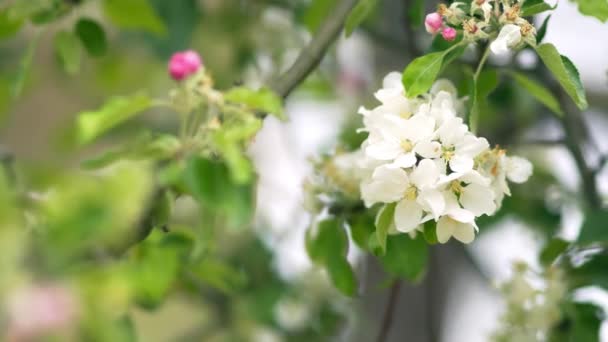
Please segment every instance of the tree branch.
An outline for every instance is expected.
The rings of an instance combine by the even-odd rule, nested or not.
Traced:
[[[341,32],[348,15],[359,0],[340,0],[334,10],[325,20],[321,25],[315,35],[306,47],[303,48],[293,65],[289,69],[279,76],[277,80],[271,84],[271,88],[281,97],[286,98],[318,65],[326,53],[330,45],[334,42]]]
[[[392,324],[393,316],[398,298],[401,286],[401,280],[395,280],[390,290],[390,291],[386,306],[382,321],[382,324],[376,342],[382,342],[386,341],[389,332]]]

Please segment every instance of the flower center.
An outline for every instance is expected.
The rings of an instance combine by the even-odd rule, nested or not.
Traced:
[[[417,197],[417,188],[414,186],[409,186],[411,187],[407,188],[404,194],[404,198],[410,200],[415,200]]]
[[[460,181],[454,180],[456,181],[452,181],[450,185],[450,189],[456,194],[460,194],[462,192],[463,188],[463,187]]]
[[[401,148],[402,148],[404,152],[411,152],[413,148],[414,147],[412,142],[408,140],[403,140],[401,143]]]
[[[453,147],[443,147],[442,150],[442,157],[447,161],[448,161],[454,156],[455,152],[455,148]]]

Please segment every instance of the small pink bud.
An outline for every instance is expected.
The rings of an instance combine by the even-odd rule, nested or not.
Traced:
[[[442,16],[439,13],[435,12],[427,15],[425,19],[425,27],[427,32],[433,34],[437,33],[441,28],[443,24]]]
[[[456,37],[457,36],[457,32],[454,28],[448,27],[447,27],[443,29],[441,33],[443,38],[447,41],[453,41]]]
[[[178,81],[182,80],[198,71],[202,65],[201,59],[197,52],[190,50],[174,53],[171,57],[168,64],[168,72],[172,78]]]

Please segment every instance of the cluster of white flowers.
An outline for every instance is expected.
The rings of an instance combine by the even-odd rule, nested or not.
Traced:
[[[474,239],[477,228],[475,218],[482,215],[492,215],[500,206],[504,195],[510,195],[507,179],[517,183],[525,182],[532,173],[531,162],[519,157],[507,157],[504,150],[498,148],[490,149],[487,139],[476,137],[458,115],[463,107],[463,99],[458,99],[455,87],[448,80],[438,80],[431,89],[430,93],[418,98],[408,99],[401,81],[401,74],[393,72],[384,77],[383,87],[374,96],[382,103],[371,111],[361,107],[359,111],[364,117],[364,130],[370,134],[361,146],[363,152],[359,166],[366,171],[360,186],[361,196],[367,208],[377,203],[387,204],[396,203],[394,214],[394,230],[409,233],[421,229],[424,222],[435,219],[438,242],[445,244],[452,236],[464,243],[469,243]]]

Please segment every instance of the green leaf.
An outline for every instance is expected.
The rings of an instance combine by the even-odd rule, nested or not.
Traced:
[[[243,270],[237,269],[231,265],[220,260],[206,259],[191,268],[193,273],[197,278],[199,280],[227,294],[235,294],[247,284],[247,275]]]
[[[525,89],[525,90],[548,108],[553,112],[559,116],[563,116],[563,111],[560,106],[559,102],[548,89],[547,89],[540,83],[532,79],[521,73],[515,72],[509,72],[509,75],[516,81],[518,85]]]
[[[285,120],[286,118],[283,109],[283,103],[281,98],[274,92],[267,88],[261,88],[257,90],[253,90],[245,87],[238,87],[228,90],[225,94],[225,99],[231,102],[243,104],[252,110],[262,111],[275,116],[281,120]]]
[[[132,142],[127,142],[115,149],[108,150],[100,155],[84,161],[81,166],[86,169],[99,169],[110,165],[121,160],[143,160],[162,161],[171,157],[177,153],[181,146],[181,142],[175,136],[166,134],[157,135],[153,135],[146,131],[145,133],[134,138]]]
[[[541,264],[547,267],[551,265],[567,248],[570,244],[569,242],[559,238],[554,238],[549,241],[544,247],[541,251],[540,256],[540,260]]]
[[[359,214],[353,214],[353,217],[349,220],[349,224],[352,238],[356,245],[360,248],[364,250],[368,250],[369,245],[368,243],[370,235],[374,234],[375,226],[374,221],[372,217],[366,213]]]
[[[426,222],[425,221],[423,228],[423,236],[427,243],[432,245],[438,243],[436,231],[436,227],[437,223],[435,221],[431,220]]]
[[[608,268],[608,255],[601,253],[591,256],[591,259],[580,266],[569,270],[568,275],[569,284],[573,289],[589,286],[597,286],[601,287],[605,290],[608,290],[608,274],[606,271]]]
[[[80,44],[77,37],[73,33],[66,31],[60,31],[55,35],[54,44],[55,52],[65,71],[70,74],[74,74],[78,72],[80,68],[81,54]]]
[[[170,246],[161,246],[156,243],[151,243],[147,241],[137,247],[134,252],[132,262],[132,269],[136,291],[136,298],[137,302],[147,308],[154,308],[158,306],[166,296],[168,292],[178,276],[181,262],[179,256],[179,250]]]
[[[403,72],[402,79],[406,94],[409,98],[413,98],[427,92],[432,86],[440,72],[450,63],[464,52],[465,45],[460,42],[456,42],[445,50],[431,53],[417,58],[410,62]]]
[[[580,12],[584,15],[591,16],[596,18],[602,22],[606,22],[608,19],[608,0],[574,0],[574,2],[578,4],[578,8]]]
[[[14,36],[19,30],[22,26],[24,21],[22,18],[12,15],[10,10],[2,10],[0,13],[0,39],[8,38]]]
[[[521,8],[520,14],[522,17],[527,16],[532,16],[543,12],[549,10],[555,9],[556,6],[551,6],[542,0],[526,0]]]
[[[589,244],[596,243],[608,245],[608,211],[604,210],[597,210],[586,213],[581,230],[577,242],[581,244]]]
[[[357,284],[354,272],[351,266],[345,258],[334,258],[326,260],[327,270],[334,285],[334,286],[344,294],[351,297],[355,295],[357,288]]]
[[[82,44],[91,56],[100,56],[106,53],[107,48],[107,44],[105,32],[101,26],[94,20],[87,18],[81,18],[76,24],[75,31]]]
[[[193,157],[188,162],[184,175],[185,184],[188,190],[200,204],[215,211],[220,214],[224,215],[233,225],[239,227],[248,223],[251,219],[254,209],[254,197],[253,186],[250,184],[237,184],[232,181],[229,171],[225,164],[198,157]]]
[[[577,69],[567,57],[560,55],[555,46],[549,43],[545,43],[536,47],[536,51],[541,59],[547,67],[554,75],[565,90],[574,101],[578,107],[582,110],[586,109],[588,105],[586,100],[585,91],[581,82]]]
[[[427,244],[423,237],[419,234],[414,240],[408,234],[399,234],[390,236],[387,240],[387,247],[385,255],[379,258],[386,271],[395,276],[406,279],[412,282],[417,282],[421,280],[425,273],[429,253]]]
[[[356,28],[371,14],[378,3],[378,0],[359,0],[357,4],[350,13],[346,20],[345,25],[345,34],[348,38]]]
[[[351,266],[348,262],[346,258],[348,250],[348,237],[342,225],[342,221],[336,218],[331,218],[322,221],[307,231],[306,240],[306,249],[312,261],[319,265],[324,266],[329,274],[334,285],[344,294],[348,296],[353,296],[357,289],[355,276]]]
[[[25,83],[30,71],[34,55],[40,35],[38,32],[29,42],[28,47],[24,56],[21,60],[14,82],[12,86],[12,94],[13,98],[17,98],[21,93],[24,87]]]
[[[396,203],[391,203],[383,206],[378,212],[376,216],[375,222],[377,239],[383,255],[386,251],[386,243],[388,232],[393,222]]]
[[[103,9],[106,15],[116,26],[126,29],[144,30],[162,37],[167,34],[167,29],[161,19],[147,0],[103,0]]]
[[[138,94],[126,97],[116,97],[110,98],[99,110],[81,112],[77,115],[76,128],[76,142],[83,145],[91,142],[104,133],[150,107],[152,103],[151,99],[147,96],[143,94]]]
[[[588,303],[566,302],[562,307],[563,316],[565,316],[560,324],[553,329],[552,334],[549,340],[557,342],[576,342],[580,341],[589,342],[600,342],[600,328],[603,318],[603,310],[594,304]]]
[[[546,34],[548,23],[551,17],[551,15],[548,15],[544,20],[537,32],[536,37],[536,39],[537,45],[541,43],[543,39]]]

